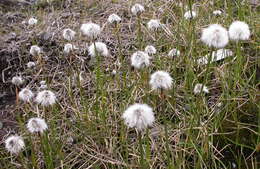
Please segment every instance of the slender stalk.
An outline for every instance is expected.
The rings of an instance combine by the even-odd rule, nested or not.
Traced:
[[[120,54],[119,58],[119,61],[122,65],[123,61],[123,56],[121,42],[120,33],[119,35],[120,29],[120,24],[117,23],[115,26],[116,26],[114,30],[116,31],[114,31],[117,38],[118,45],[119,49],[119,56]]]
[[[32,167],[35,169],[37,169],[38,168],[36,160],[36,153],[35,144],[33,140],[31,135],[29,136],[31,143],[31,153]]]
[[[143,145],[142,136],[141,132],[136,133],[138,134],[139,149],[141,159],[140,160],[140,168],[145,169],[146,169],[145,161],[144,157],[144,153],[142,143]]]
[[[51,145],[50,147],[48,136],[47,133],[40,134],[39,132],[40,139],[43,152],[44,156],[45,162],[47,169],[53,169],[54,167],[52,155]]]
[[[137,18],[138,33],[137,36],[138,42],[138,46],[141,50],[143,48],[142,43],[142,38],[141,23],[141,15],[138,15]]]

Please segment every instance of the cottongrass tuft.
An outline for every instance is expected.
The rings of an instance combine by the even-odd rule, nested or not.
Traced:
[[[30,18],[28,21],[28,25],[34,25],[38,23],[38,20],[34,18]]]
[[[131,9],[132,14],[135,15],[139,15],[145,11],[144,5],[143,7],[142,5],[137,3],[138,4],[133,5]]]
[[[109,52],[105,43],[101,42],[95,42],[95,44],[93,43],[89,46],[88,50],[89,54],[91,57],[95,57],[96,56],[96,52],[102,56],[106,56],[105,57],[109,55]]]
[[[25,102],[29,102],[32,101],[33,97],[34,97],[34,93],[29,89],[25,88],[23,88],[19,93],[18,95],[19,99]]]
[[[213,15],[218,16],[219,16],[223,13],[222,12],[221,10],[215,10],[214,12],[213,10]]]
[[[250,32],[248,24],[244,23],[246,22],[238,21],[234,21],[230,26],[228,31],[230,39],[235,41],[242,40],[248,40],[250,37]]]
[[[64,45],[64,50],[63,50],[65,54],[69,54],[73,49],[73,45],[70,43],[68,43]]]
[[[120,18],[117,14],[113,13],[114,14],[109,15],[108,20],[108,22],[112,24],[116,24],[120,22],[121,22],[121,16]]]
[[[151,19],[147,24],[148,29],[152,31],[157,31],[160,27],[161,29],[161,24],[159,20],[157,19]]]
[[[130,128],[135,128],[140,131],[147,128],[147,127],[152,125],[155,120],[154,113],[151,107],[146,104],[141,104],[137,103],[128,107],[123,114],[122,117],[123,118],[126,125]]]
[[[168,52],[168,57],[172,57],[171,58],[175,57],[180,56],[180,51],[178,49],[174,48],[172,49]]]
[[[131,57],[131,66],[132,66],[137,69],[142,69],[140,68],[146,67],[150,65],[150,56],[146,53],[142,51],[138,51],[134,53],[133,54]]]
[[[41,52],[41,48],[39,46],[35,45],[31,46],[30,50],[30,54],[33,56],[39,56]]]
[[[80,29],[83,34],[84,35],[92,39],[96,39],[99,35],[101,33],[101,29],[99,25],[94,23],[93,23],[89,22],[91,23],[82,24],[81,28]]]
[[[197,15],[195,11],[189,11],[191,10],[187,11],[184,13],[184,18],[188,20],[188,19],[192,19],[196,17]]]
[[[35,101],[39,104],[41,104],[43,106],[48,106],[52,105],[56,103],[56,97],[54,93],[52,91],[48,90],[44,90],[40,92],[39,92],[36,97]]]
[[[154,90],[160,89],[167,90],[172,88],[172,81],[173,81],[172,77],[169,75],[170,74],[164,71],[156,71],[156,72],[152,74],[150,79],[149,83],[153,91]]]
[[[207,87],[204,85],[199,83],[195,85],[194,90],[193,91],[195,95],[196,93],[196,95],[201,93],[201,91],[205,93],[209,93],[209,91]]]
[[[20,76],[14,76],[11,81],[12,83],[13,84],[17,86],[19,86],[23,84],[24,82],[23,78]]]
[[[68,40],[66,41],[71,41],[75,38],[76,32],[71,29],[68,28],[63,30],[63,34],[62,34],[64,39]]]
[[[225,28],[218,24],[213,24],[208,27],[204,29],[203,29],[201,38],[202,42],[203,42],[210,47],[220,48],[224,48],[228,43],[229,42],[228,33],[226,29]]]
[[[152,55],[156,54],[157,51],[155,47],[151,45],[149,45],[145,47],[145,51],[148,55]]]
[[[12,135],[14,136],[9,136],[5,141],[5,147],[9,153],[10,152],[11,154],[15,154],[17,155],[23,148],[24,150],[25,144],[23,138],[20,136]]]
[[[36,66],[36,63],[31,61],[27,63],[27,67],[30,68],[32,68]]]
[[[36,132],[43,133],[46,129],[47,131],[48,127],[44,119],[40,118],[33,118],[29,119],[29,120],[27,124],[27,129],[28,129],[30,133],[38,133]]]

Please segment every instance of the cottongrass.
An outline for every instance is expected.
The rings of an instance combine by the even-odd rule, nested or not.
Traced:
[[[25,148],[25,144],[23,138],[21,136],[13,135],[14,136],[9,136],[5,141],[5,147],[9,153],[10,152],[12,154],[16,154],[16,155],[22,150]]]
[[[156,71],[156,72],[152,74],[150,79],[149,83],[153,91],[154,90],[160,89],[167,90],[168,90],[172,88],[172,84],[173,80],[169,73],[168,73],[164,71]]]
[[[238,21],[234,21],[230,26],[228,31],[230,39],[234,41],[243,40],[248,40],[250,37],[250,32],[248,24],[247,24],[244,22]]]
[[[68,28],[63,30],[63,34],[62,34],[64,39],[68,41],[71,41],[75,38],[76,32],[71,29]]]
[[[17,86],[19,86],[23,84],[24,82],[23,78],[20,76],[14,76],[11,81],[12,83],[13,84]]]
[[[213,15],[218,16],[219,16],[223,13],[222,12],[221,10],[215,10],[214,12],[213,10]]]
[[[18,95],[19,99],[25,102],[29,102],[32,101],[33,97],[34,97],[34,93],[29,89],[27,88],[23,88],[19,93]]]
[[[109,52],[105,43],[101,42],[94,42],[96,43],[92,43],[89,47],[88,50],[89,54],[91,57],[95,57],[97,54],[97,53],[102,56],[106,56],[105,57],[109,55]]]
[[[38,23],[38,20],[34,18],[30,18],[28,21],[28,25],[34,25]]]
[[[36,97],[35,101],[39,104],[43,106],[50,106],[56,103],[56,96],[52,91],[48,90],[44,90],[40,92],[39,92]]]
[[[123,114],[122,117],[124,119],[125,125],[126,125],[130,128],[135,128],[140,131],[143,130],[152,125],[155,120],[154,113],[151,107],[146,104],[141,104],[137,103],[128,107]]]
[[[157,19],[151,19],[147,24],[147,28],[152,31],[157,31],[160,27],[161,29],[161,24],[159,20]]]
[[[73,45],[70,43],[68,43],[64,45],[64,50],[63,50],[65,54],[69,54],[73,49]]]
[[[172,57],[171,58],[175,57],[180,56],[180,51],[178,49],[174,48],[172,49],[168,52],[168,57]]]
[[[32,68],[36,66],[36,63],[31,61],[27,63],[27,67],[30,68]]]
[[[197,84],[196,84],[193,91],[195,95],[202,93],[200,92],[209,93],[209,91],[207,87],[204,85],[199,83]]]
[[[148,55],[152,55],[156,54],[157,51],[155,47],[151,45],[149,45],[145,47],[145,51]]]
[[[39,56],[41,52],[41,48],[39,46],[35,45],[34,45],[30,47],[30,54],[33,56]]]
[[[82,24],[82,25],[80,29],[83,35],[84,35],[93,40],[94,39],[96,39],[100,34],[101,33],[101,29],[99,25],[94,23],[89,22],[91,23]]]
[[[132,66],[137,69],[140,69],[146,67],[150,65],[150,56],[146,53],[142,51],[138,51],[134,53],[133,53],[131,57],[131,66]]]
[[[121,16],[120,18],[117,14],[114,13],[110,15],[109,14],[108,21],[110,24],[116,24],[120,22],[121,22],[122,18],[121,20]]]
[[[28,129],[30,133],[43,133],[46,129],[47,131],[48,127],[44,119],[40,118],[33,118],[29,119],[29,120],[27,124],[27,129]]]
[[[195,11],[189,11],[191,10],[187,11],[186,11],[184,15],[184,18],[188,20],[188,19],[192,19],[196,18],[197,15]]]
[[[139,15],[145,11],[144,5],[143,7],[142,5],[137,3],[138,4],[133,5],[131,9],[132,14],[135,15]]]
[[[201,38],[202,42],[203,42],[210,47],[220,48],[224,48],[228,43],[229,41],[228,32],[225,28],[218,24],[213,24],[208,27],[204,29],[203,29]]]

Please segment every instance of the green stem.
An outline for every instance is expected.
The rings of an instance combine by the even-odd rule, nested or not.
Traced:
[[[144,153],[142,145],[142,137],[141,132],[136,133],[138,134],[139,148],[141,160],[140,158],[140,168],[142,169],[146,169],[146,167],[144,157]]]

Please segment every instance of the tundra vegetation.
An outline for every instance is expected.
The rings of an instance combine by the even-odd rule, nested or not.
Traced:
[[[56,168],[90,168],[94,169],[105,168],[113,169],[124,168],[213,169],[256,169],[260,167],[260,95],[259,91],[260,85],[260,10],[258,1],[204,0],[145,0],[141,1],[109,0],[61,0],[15,1],[1,1],[0,20],[0,68],[1,72],[0,97],[0,165],[2,169],[15,168],[51,169]]]

